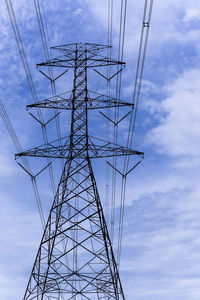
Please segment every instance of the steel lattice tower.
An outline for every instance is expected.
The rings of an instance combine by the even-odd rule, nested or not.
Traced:
[[[50,212],[33,267],[25,294],[24,299],[51,300],[58,299],[62,300],[79,299],[105,300],[112,299],[125,299],[106,223],[90,159],[108,156],[135,155],[144,155],[142,153],[98,139],[88,136],[88,109],[94,109],[119,106],[131,106],[132,104],[95,93],[95,97],[91,98],[87,86],[87,68],[125,64],[102,55],[108,46],[78,43],[54,47],[54,49],[62,52],[62,56],[40,64],[37,67],[47,66],[49,67],[74,68],[73,88],[71,97],[67,98],[59,97],[47,99],[27,107],[66,109],[71,109],[71,134],[61,146],[58,140],[49,144],[35,148],[16,155],[23,156],[55,157],[65,159],[64,168]]]

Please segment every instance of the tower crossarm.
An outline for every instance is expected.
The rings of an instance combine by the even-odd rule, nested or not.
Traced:
[[[75,66],[76,59],[74,58],[69,58],[65,56],[61,56],[48,61],[37,64],[37,67],[47,66],[50,67],[55,67],[70,68],[74,68]],[[87,68],[100,67],[116,65],[125,65],[125,62],[121,62],[117,60],[106,58],[94,58],[88,57],[87,60]],[[85,62],[85,59],[83,58],[79,60],[83,63]]]
[[[123,101],[119,99],[114,98],[98,93],[88,90],[88,104],[87,109],[100,109],[116,107],[134,107],[134,104],[131,102]],[[68,97],[69,98],[66,97],[68,93],[67,91],[67,93],[63,93],[43,100],[35,104],[33,104],[27,105],[27,109],[33,108],[34,107],[56,109],[66,110],[70,110],[73,108],[72,101],[72,96]],[[81,101],[83,100],[77,98],[76,101]]]
[[[123,62],[113,59],[109,58],[104,54],[106,54],[106,50],[112,46],[87,43],[84,44],[80,43],[72,43],[74,44],[69,44],[58,46],[52,47],[52,49],[57,51],[63,53],[63,55],[39,64],[37,64],[37,67],[47,66],[54,67],[75,68],[77,60],[81,64],[85,63],[87,60],[87,63],[85,64],[86,68],[97,67],[116,65],[124,65],[125,67],[125,62]],[[78,56],[77,55],[76,49],[82,49]],[[87,54],[86,56],[84,55]]]
[[[80,150],[80,142],[81,136],[77,136],[74,141],[73,152],[72,160],[74,158],[86,158],[87,154],[87,149],[89,152],[90,158],[101,158],[115,156],[137,155],[143,158],[144,153],[139,151],[127,148],[127,147],[116,144],[97,138],[89,136],[88,139],[88,145],[86,149],[83,146]],[[71,146],[69,142],[69,137],[66,142],[65,138],[61,140],[65,141],[63,146],[59,145],[59,140],[56,140],[47,144],[39,146],[23,152],[16,154],[16,158],[23,156],[40,157],[58,158],[67,159],[69,158],[69,153]]]
[[[83,44],[81,43],[70,43],[72,44],[68,44],[56,46],[52,46],[51,49],[54,50],[59,51],[63,53],[66,53],[68,51],[72,53],[74,53],[74,48]],[[88,52],[90,51],[94,51],[98,52],[113,47],[109,45],[105,45],[93,43],[84,43],[85,47],[85,50],[86,48]]]

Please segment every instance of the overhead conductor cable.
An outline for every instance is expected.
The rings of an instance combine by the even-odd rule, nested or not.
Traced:
[[[28,161],[26,157],[21,157],[23,165],[27,172],[30,176],[33,187],[37,205],[43,229],[45,226],[45,220],[41,202],[40,198],[37,184],[35,175],[34,177],[33,174],[33,172]],[[23,152],[22,147],[17,136],[15,131],[10,120],[3,104],[2,100],[0,98],[0,114],[8,132],[13,143],[14,144],[17,151],[18,152]]]
[[[142,26],[140,41],[138,57],[136,72],[134,87],[133,97],[134,111],[131,112],[131,114],[129,126],[127,143],[127,147],[132,147],[133,138],[135,127],[136,118],[140,96],[141,86],[143,75],[144,65],[146,54],[151,19],[153,4],[153,0],[145,0],[143,19]],[[128,173],[129,161],[129,157],[125,155],[124,167],[123,174],[125,174],[122,178],[121,206],[120,209],[120,219],[118,235],[117,261],[119,267],[120,264],[121,249],[122,241],[123,227],[124,213],[125,197],[126,187],[126,175]]]
[[[15,15],[14,9],[11,0],[5,0],[9,16],[13,31],[19,51],[22,62],[25,72],[28,83],[30,88],[34,103],[36,104],[38,101],[37,93],[36,92],[32,77],[28,63],[22,40],[20,34]],[[55,183],[54,178],[53,171],[50,158],[47,158],[48,166],[53,195],[55,195]],[[48,139],[46,129],[46,127],[41,125],[43,136],[44,142],[47,146],[48,142]],[[40,108],[37,107],[37,113],[41,124],[44,124],[44,120]]]

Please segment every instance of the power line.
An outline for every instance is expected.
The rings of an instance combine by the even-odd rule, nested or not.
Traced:
[[[26,157],[22,157],[21,160],[22,158],[23,165],[27,172],[30,176],[33,188],[36,201],[43,229],[45,226],[45,220],[41,202],[40,197],[38,190],[37,181],[36,183],[36,178],[33,174],[33,172],[29,163]],[[17,136],[12,124],[9,118],[5,108],[1,99],[0,100],[0,114],[8,132],[13,143],[18,153],[23,152],[22,147]]]
[[[50,60],[50,54],[48,48],[47,40],[45,32],[43,20],[40,7],[39,0],[34,0],[34,4],[40,32],[42,43],[43,48],[46,60]],[[51,82],[51,86],[52,94],[55,101],[56,99],[56,90],[55,81],[52,69],[49,66],[48,68],[49,76]],[[61,134],[60,125],[59,116],[56,111],[56,109],[54,109],[54,113],[56,122],[56,127],[58,139],[60,146],[62,146],[61,139]],[[61,160],[61,166],[63,170],[63,160]]]
[[[135,126],[136,118],[138,107],[140,95],[142,81],[147,47],[149,32],[150,25],[153,5],[153,0],[145,0],[143,17],[141,34],[140,39],[139,50],[137,64],[133,96],[133,101],[135,109],[131,113],[130,121],[129,126],[127,143],[127,147],[132,147],[134,131],[135,131]],[[123,228],[124,214],[125,196],[126,190],[126,175],[122,177],[122,187],[121,198],[120,213],[120,217],[118,235],[117,263],[120,264],[121,249],[122,241]],[[130,157],[126,156],[124,161],[124,165],[123,174],[127,174],[129,165],[129,158]]]
[[[118,48],[118,60],[124,61],[123,60],[124,52],[125,34],[126,22],[127,4],[127,0],[121,0],[120,21],[119,33]],[[116,190],[116,181],[117,157],[113,157],[113,168],[114,166],[112,173],[112,197],[111,218],[111,235],[112,241],[114,238],[114,227],[115,220]],[[119,114],[119,107],[115,107],[114,124],[114,136],[113,140],[116,145],[118,141],[118,134]],[[116,99],[120,99],[121,92],[122,76],[122,72],[119,72],[119,65],[117,71],[118,72],[117,76],[116,89]]]
[[[10,20],[15,38],[18,48],[21,59],[25,72],[26,76],[33,99],[35,105],[38,101],[38,99],[33,80],[28,63],[26,55],[21,37],[16,19],[16,18],[13,6],[11,0],[5,0]],[[55,183],[54,178],[53,171],[50,158],[47,158],[49,174],[52,188],[53,196],[55,193]],[[46,127],[42,125],[42,127],[41,125],[43,137],[45,144],[48,144],[48,139],[47,134]],[[44,124],[44,121],[43,116],[41,111],[38,107],[37,109],[37,113],[41,124]]]
[[[107,41],[107,45],[112,46],[113,25],[113,0],[108,0],[108,22],[107,27],[108,25]],[[110,192],[110,168],[108,164],[106,162],[106,184],[105,211],[107,219],[107,224],[109,224],[109,212]],[[109,143],[110,141],[110,127],[111,129],[109,118],[110,120],[110,107],[108,107],[107,110],[107,115],[109,119],[106,119],[106,139]],[[107,96],[110,97],[110,88],[111,88],[110,84],[110,80],[107,80]],[[109,47],[107,50],[107,55],[111,60],[112,51],[112,47]],[[111,71],[111,67],[110,65],[107,69],[107,78],[110,78]],[[108,161],[110,161],[110,158],[108,158]]]

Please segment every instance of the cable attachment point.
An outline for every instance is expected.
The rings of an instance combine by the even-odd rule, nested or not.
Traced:
[[[47,75],[47,74],[40,70],[38,71],[45,76],[45,77],[51,81],[51,83],[55,82],[55,81],[69,71],[67,70],[69,69],[66,70],[59,75],[55,78],[52,78]]]
[[[115,77],[117,75],[124,69],[122,67],[120,70],[115,73],[115,74],[110,77],[109,78],[104,75],[95,69],[92,69],[101,76],[108,81],[109,81]]]
[[[149,22],[143,22],[143,27],[149,27]]]
[[[33,115],[32,113],[28,112],[36,121],[40,123],[42,127],[44,127],[49,123],[60,114],[60,112],[56,114],[45,123],[41,122],[38,118]]]
[[[124,178],[132,171],[141,163],[144,157],[140,160],[140,161],[135,164],[130,170],[125,173],[123,173],[118,169],[111,164],[110,162],[106,161],[109,166],[110,166],[116,171]]]
[[[116,126],[123,120],[132,112],[130,111],[126,114],[120,119],[116,122],[115,122],[110,118],[100,111],[98,112],[102,115],[108,120],[114,124],[114,126]]]
[[[18,162],[17,162],[20,167],[31,177],[31,180],[35,180],[37,176],[41,174],[45,169],[49,167],[52,162],[49,163],[37,173],[34,175],[29,171],[21,164]]]

